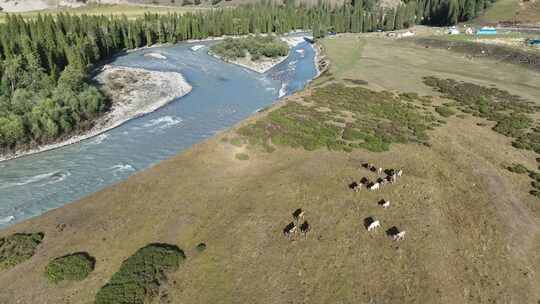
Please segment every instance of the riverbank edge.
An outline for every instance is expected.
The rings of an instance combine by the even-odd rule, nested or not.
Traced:
[[[142,111],[138,112],[133,115],[125,116],[118,119],[114,119],[115,115],[124,111],[126,107],[122,105],[115,107],[113,102],[113,107],[109,112],[105,113],[95,121],[94,127],[83,133],[69,137],[68,139],[63,139],[56,142],[38,147],[33,149],[18,151],[5,155],[0,155],[0,162],[11,160],[44,152],[75,144],[94,137],[121,126],[129,121],[151,113],[159,109],[173,101],[186,95],[192,90],[192,87],[181,73],[175,72],[161,72],[138,68],[118,67],[107,65],[100,68],[101,71],[118,69],[125,69],[133,71],[143,71],[152,75],[156,81],[165,78],[170,74],[174,74],[179,77],[177,83],[179,90],[167,92],[167,96],[158,99],[151,103]]]
[[[265,108],[252,114],[228,128],[221,130],[212,136],[199,142],[171,157],[172,159],[178,155],[191,151],[199,146],[207,144],[209,142],[218,141],[225,136],[247,124],[252,123],[265,116],[269,113],[285,105],[293,100],[295,96],[300,96],[311,88],[311,84],[325,73],[330,68],[330,63],[321,44],[317,43],[311,44],[311,47],[315,50],[314,62],[316,70],[315,76],[309,81],[307,83],[305,87],[291,95],[283,96]],[[31,221],[38,219],[44,215],[58,209],[62,209],[82,200],[86,197],[95,194],[92,193],[82,198],[63,205],[59,207],[48,210],[38,215],[37,215],[17,221],[9,222],[2,227],[0,227],[0,232],[11,231],[15,231],[17,226],[24,222]],[[166,160],[163,160],[144,170],[136,172],[135,174],[139,174],[153,167]],[[115,185],[110,185],[99,191],[101,191]]]

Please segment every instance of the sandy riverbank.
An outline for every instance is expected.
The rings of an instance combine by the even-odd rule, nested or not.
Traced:
[[[87,132],[71,137],[66,140],[29,150],[21,151],[12,154],[0,156],[0,161],[7,160],[51,150],[76,143],[95,136],[119,126],[132,119],[152,112],[172,101],[189,93],[193,89],[180,73],[152,71],[137,68],[117,67],[105,65],[95,79],[100,85],[103,90],[112,100],[112,107],[110,111],[96,121],[94,127]]]

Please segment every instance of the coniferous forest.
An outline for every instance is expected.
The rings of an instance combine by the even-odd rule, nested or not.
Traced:
[[[199,39],[212,36],[237,35],[252,33],[284,33],[298,29],[312,30],[315,37],[319,38],[329,31],[342,32],[367,32],[377,30],[390,30],[406,28],[415,24],[447,25],[473,18],[484,10],[492,0],[423,0],[402,2],[396,9],[379,9],[375,0],[356,0],[336,7],[322,2],[315,6],[296,5],[292,3],[281,5],[262,3],[195,13],[161,15],[148,14],[136,19],[106,16],[42,15],[28,20],[16,15],[7,15],[5,23],[0,26],[0,153],[37,146],[90,128],[94,119],[108,110],[110,102],[89,80],[89,75],[100,62],[124,50],[160,43],[174,43],[190,39]]]

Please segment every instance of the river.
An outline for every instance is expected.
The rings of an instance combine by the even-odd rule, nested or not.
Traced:
[[[315,52],[309,44],[304,42],[294,47],[287,59],[264,74],[259,74],[238,66],[225,63],[207,54],[207,48],[212,42],[199,43],[181,43],[176,45],[140,50],[116,58],[111,64],[118,66],[134,67],[160,71],[179,71],[194,88],[191,93],[150,114],[134,119],[115,129],[76,144],[0,163],[0,229],[81,198],[127,178],[138,171],[143,170],[188,148],[243,120],[258,110],[270,105],[281,97],[302,89],[316,74],[314,60]],[[158,52],[168,59],[152,58],[143,54]],[[206,47],[193,51],[191,47],[200,43]]]

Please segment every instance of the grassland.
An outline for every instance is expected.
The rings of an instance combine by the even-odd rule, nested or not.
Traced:
[[[342,60],[338,54],[354,54],[351,64],[332,65],[329,73],[311,87],[215,138],[195,146],[181,154],[87,198],[1,231],[1,236],[22,231],[43,231],[47,236],[34,257],[10,269],[0,272],[0,302],[41,303],[92,303],[100,289],[111,280],[133,254],[148,244],[158,242],[185,248],[186,261],[179,270],[167,273],[167,300],[173,303],[535,303],[540,300],[540,205],[537,198],[529,194],[531,178],[506,169],[516,163],[533,170],[537,165],[535,151],[513,148],[511,138],[492,130],[496,123],[485,118],[463,113],[444,118],[434,108],[444,105],[460,112],[460,105],[424,83],[426,76],[463,81],[485,87],[494,87],[533,101],[540,100],[538,73],[517,65],[480,58],[474,60],[444,49],[427,48],[411,42],[386,39],[362,34],[363,47],[351,42],[359,36],[349,35],[322,41],[331,63]],[[340,95],[340,91],[390,97],[415,106],[414,113],[428,111],[445,123],[426,131],[428,144],[393,142],[385,152],[373,152],[359,147],[349,152],[331,150],[321,145],[312,151],[279,144],[272,153],[250,145],[242,136],[241,128],[269,120],[272,113],[292,105],[324,102],[331,107],[348,107],[349,99]],[[80,284],[50,288],[43,276],[42,269],[52,258],[83,249],[92,253],[98,262],[92,274]],[[404,175],[396,184],[384,186],[379,192],[352,192],[347,185],[364,177],[374,180],[377,175],[360,167],[364,161],[386,168],[403,168]],[[306,237],[284,238],[282,231],[297,208],[303,208],[312,228]],[[384,232],[394,226],[408,232],[405,241],[395,243]],[[382,228],[372,233],[366,232],[362,222],[367,216],[381,220]],[[390,209],[383,209],[377,204],[382,198],[392,201]],[[335,96],[321,95],[327,88],[337,88]],[[235,156],[239,153],[249,154],[249,160],[240,161]],[[203,254],[197,247],[202,241],[205,245]],[[66,226],[61,232],[57,228],[61,223]],[[365,102],[359,94],[356,103]],[[347,104],[332,103],[347,99]]]

